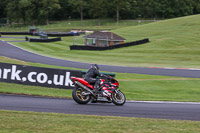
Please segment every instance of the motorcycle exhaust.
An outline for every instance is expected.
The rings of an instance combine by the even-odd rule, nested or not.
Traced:
[[[75,81],[75,85],[76,84],[80,87],[91,93],[92,95],[96,97],[96,96],[90,89],[79,82],[77,81]]]

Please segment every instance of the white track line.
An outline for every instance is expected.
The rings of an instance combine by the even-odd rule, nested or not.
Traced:
[[[200,102],[179,102],[165,101],[126,101],[129,103],[150,103],[157,104],[155,103],[162,104],[187,104],[196,105],[200,105]]]
[[[52,57],[39,54],[38,53],[34,53],[25,49],[24,49],[13,44],[5,41],[3,40],[1,40],[11,45],[20,49],[28,52],[33,54],[45,57],[57,59],[61,60],[66,61],[65,59]],[[162,67],[143,67],[146,68],[151,68],[164,69],[168,69],[183,70],[195,70],[198,71],[196,70],[200,71],[200,69],[192,68],[176,68]],[[67,60],[70,61],[75,62],[81,63],[79,62],[77,61]],[[112,65],[104,65],[107,66],[114,66]],[[126,66],[119,66],[122,67],[128,67]],[[87,63],[85,64],[90,64],[92,63]],[[86,62],[80,62],[83,63],[84,63]]]

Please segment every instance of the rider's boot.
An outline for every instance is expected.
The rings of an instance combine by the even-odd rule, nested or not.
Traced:
[[[95,85],[94,88],[93,92],[96,94],[98,92],[99,88],[100,87]]]
[[[96,93],[100,90],[99,81],[96,81],[94,85],[94,89],[93,92]]]
[[[108,103],[112,103],[112,101],[109,97],[108,99],[107,97]]]

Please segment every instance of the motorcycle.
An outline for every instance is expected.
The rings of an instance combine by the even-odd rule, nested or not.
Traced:
[[[93,103],[100,102],[113,103],[116,105],[121,106],[125,104],[126,100],[125,96],[119,89],[119,82],[115,79],[108,75],[105,75],[104,78],[99,79],[100,83],[99,84],[99,89],[96,93],[94,90],[94,89],[95,88],[82,78],[76,77],[71,77],[71,79],[75,86],[74,90],[73,88],[72,96],[74,100],[75,101],[80,104],[86,104],[90,101]]]

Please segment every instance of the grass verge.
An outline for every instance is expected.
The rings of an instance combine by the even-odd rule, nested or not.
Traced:
[[[120,20],[120,23],[118,24],[113,20],[109,19],[101,20],[101,24],[99,27],[98,22],[98,21],[97,19],[94,19],[90,20],[84,20],[82,21],[78,20],[74,20],[70,21],[70,25],[68,21],[59,21],[53,22],[53,21],[48,25],[37,25],[35,26],[41,30],[39,31],[46,31],[63,32],[68,32],[72,29],[78,29],[95,30],[109,30],[116,29],[128,26],[133,26],[140,25],[153,22],[153,21],[144,20],[140,23],[139,24],[137,20]],[[5,32],[12,31],[29,31],[30,26],[23,25],[19,24],[14,24],[10,27],[8,26],[0,27],[1,32],[2,31],[7,31]]]
[[[187,68],[200,68],[200,55],[199,57],[200,49],[200,40],[199,36],[200,32],[199,23],[200,19],[200,15],[194,15],[190,16],[172,19],[141,25],[134,26],[128,25],[129,24],[120,27],[116,27],[108,24],[107,28],[112,27],[112,32],[116,33],[121,36],[127,39],[127,42],[139,40],[145,38],[150,38],[150,43],[137,46],[104,51],[90,51],[70,50],[69,46],[74,44],[79,44],[83,45],[84,41],[82,36],[78,37],[63,37],[62,41],[53,43],[43,43],[17,42],[13,42],[13,44],[28,50],[44,55],[65,59],[84,62],[111,65],[128,66],[151,67],[164,67]],[[75,29],[79,27],[78,25],[74,25],[69,28]],[[86,23],[90,27],[94,27]],[[48,29],[51,30],[51,27]]]
[[[78,133],[83,132],[92,133],[96,132],[119,133],[129,133],[127,132],[134,133],[172,133],[170,132],[179,133],[195,133],[200,132],[200,122],[190,121],[167,120],[153,119],[135,118],[123,117],[101,116],[76,115],[66,114],[44,113],[27,112],[10,111],[0,111],[0,117],[1,121],[0,126],[0,132],[8,133],[11,132],[19,133],[24,132],[24,133],[29,132],[27,133],[34,132],[69,132]]]
[[[123,91],[126,96],[127,100],[142,100],[165,101],[181,101],[200,102],[200,96],[199,98],[200,90],[199,88],[200,84],[200,79],[198,78],[182,78],[178,77],[158,76],[152,75],[134,74],[120,73],[116,73],[116,79],[119,81],[120,85],[120,89]],[[60,89],[51,88],[35,86],[31,86],[15,84],[5,83],[0,83],[0,93],[25,94],[28,95],[49,96],[54,97],[68,98],[71,98],[72,90]],[[52,68],[67,69],[72,69],[63,67],[47,65],[37,63],[33,63],[16,60],[4,57],[0,57],[1,62],[18,64],[32,66],[36,66]]]
[[[199,88],[200,82],[200,80],[192,79],[183,79],[185,80],[179,79],[173,80],[173,77],[171,80],[167,79],[168,80],[153,79],[155,80],[148,80],[142,79],[138,81],[119,81],[120,85],[120,89],[126,96],[127,100],[135,100],[154,101],[169,101],[196,102],[200,102],[200,98],[199,96],[200,92]],[[24,85],[5,83],[0,83],[0,93],[22,94],[28,95],[45,96],[55,97],[62,98],[72,98],[71,93],[72,95],[72,90],[65,89],[45,88],[47,87],[31,86]],[[137,77],[137,75],[134,76]]]

